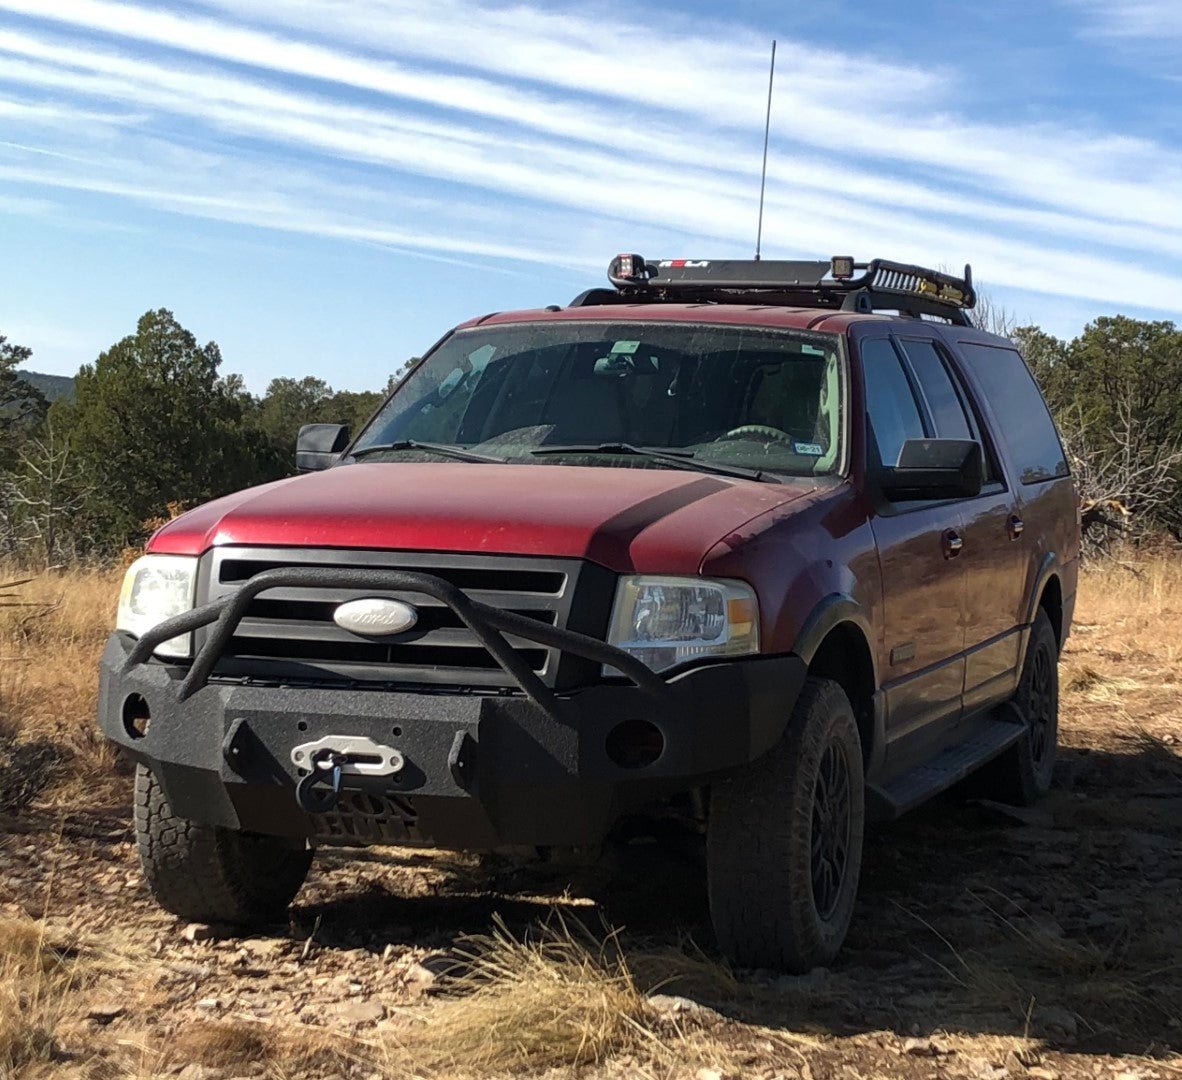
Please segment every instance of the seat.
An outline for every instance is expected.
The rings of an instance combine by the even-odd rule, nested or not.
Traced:
[[[628,427],[623,413],[619,379],[589,374],[579,377],[571,377],[561,380],[556,386],[545,411],[545,421],[554,426],[547,442],[553,444],[570,444],[626,441],[629,437]]]

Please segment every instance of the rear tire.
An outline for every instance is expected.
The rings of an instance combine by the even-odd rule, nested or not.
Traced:
[[[707,846],[710,910],[720,949],[738,965],[803,973],[833,961],[843,943],[853,914],[860,871],[864,821],[863,749],[852,707],[841,686],[830,680],[809,678],[798,698],[784,737],[769,753],[716,782],[711,793]]]
[[[1009,703],[1020,713],[1026,729],[1024,737],[1007,752],[983,768],[974,779],[972,790],[987,798],[1017,806],[1030,806],[1048,793],[1051,785],[1057,750],[1059,689],[1058,680],[1058,643],[1051,621],[1045,610],[1040,607],[1034,621],[1018,688]]]
[[[198,824],[174,814],[155,775],[143,765],[137,765],[135,783],[135,829],[140,860],[146,882],[159,905],[187,921],[239,926],[265,925],[280,920],[305,880],[312,858],[312,850],[293,846],[290,840]]]

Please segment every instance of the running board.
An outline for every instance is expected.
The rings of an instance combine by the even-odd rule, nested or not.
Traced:
[[[1023,737],[1025,729],[1021,723],[996,717],[1017,714],[1004,706],[975,725],[967,739],[942,751],[932,759],[881,785],[867,785],[868,810],[875,820],[893,820],[964,779],[979,767],[1008,750]]]

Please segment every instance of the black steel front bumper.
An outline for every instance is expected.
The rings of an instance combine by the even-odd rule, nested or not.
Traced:
[[[763,754],[779,740],[805,676],[805,663],[797,656],[757,657],[711,663],[662,679],[626,653],[591,638],[474,602],[440,577],[403,571],[296,568],[261,572],[230,597],[165,622],[138,640],[113,634],[103,655],[99,716],[103,733],[156,773],[176,814],[201,823],[329,842],[417,842],[464,850],[513,845],[596,844],[622,812],[684,789]],[[450,606],[522,690],[520,694],[246,684],[210,679],[219,658],[252,598],[268,588],[293,586],[427,593]],[[340,736],[362,736],[399,750],[406,764],[393,778],[349,778],[339,807],[326,815],[301,811],[294,794],[302,773],[289,756],[295,745]],[[524,665],[504,638],[505,633],[559,647],[616,668],[630,679],[557,694]],[[663,751],[650,765],[625,769],[608,753],[609,738],[621,723],[647,720],[663,735]],[[165,640],[212,623],[204,644],[189,668],[152,659],[152,651]]]

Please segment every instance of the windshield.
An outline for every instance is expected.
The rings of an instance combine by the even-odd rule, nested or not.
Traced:
[[[829,474],[840,468],[843,424],[843,367],[835,335],[711,325],[554,321],[457,331],[409,375],[363,433],[351,452],[382,461],[385,445],[390,459],[440,460],[439,452],[409,443],[459,447],[506,460],[538,463],[669,467],[671,461],[637,454],[637,450],[662,451],[704,465],[731,466],[797,475]]]

